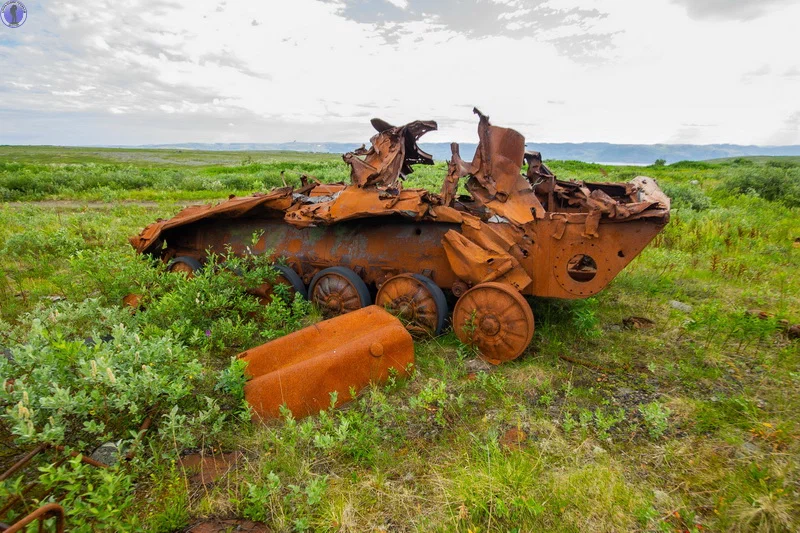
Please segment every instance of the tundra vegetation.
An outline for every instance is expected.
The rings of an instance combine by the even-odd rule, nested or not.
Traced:
[[[157,217],[169,217],[186,204],[298,183],[301,172],[325,181],[347,180],[347,168],[337,156],[321,154],[0,147],[0,413],[0,462],[4,466],[41,442],[88,454],[103,443],[115,443],[123,458],[110,469],[95,468],[50,451],[29,468],[0,483],[0,501],[21,493],[28,482],[39,481],[5,522],[50,500],[66,506],[70,531],[180,531],[204,517],[239,517],[264,522],[274,531],[797,531],[800,526],[800,347],[785,327],[800,322],[800,161],[789,158],[659,164],[643,168],[602,166],[569,161],[547,162],[560,178],[623,182],[639,174],[651,175],[674,200],[669,226],[602,294],[582,302],[531,300],[538,326],[532,344],[522,358],[498,367],[486,367],[451,334],[417,342],[413,376],[369,388],[346,407],[296,421],[289,415],[265,425],[251,424],[243,397],[244,370],[232,355],[320,319],[310,304],[280,294],[264,307],[244,292],[271,272],[262,257],[217,257],[191,280],[133,253],[126,239]],[[208,456],[236,451],[237,462],[214,482],[203,485],[178,459],[197,450]],[[438,190],[446,168],[442,163],[415,171],[406,185]],[[129,292],[142,295],[141,311],[133,313],[120,303]],[[147,416],[154,422],[146,433],[137,431]]]

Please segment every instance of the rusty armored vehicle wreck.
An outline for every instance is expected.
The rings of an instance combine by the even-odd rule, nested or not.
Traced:
[[[397,127],[375,118],[372,123],[376,130],[369,149],[363,147],[342,157],[351,168],[351,183],[324,184],[304,177],[299,188],[287,186],[247,197],[235,197],[216,205],[188,207],[171,219],[156,221],[130,240],[136,250],[168,261],[172,270],[192,271],[201,267],[208,252],[221,252],[229,245],[236,254],[269,253],[278,263],[279,279],[318,304],[327,316],[342,314],[374,303],[400,316],[412,331],[440,334],[446,322],[452,301],[452,327],[460,340],[476,346],[487,361],[497,363],[518,357],[529,346],[534,330],[534,317],[525,297],[586,298],[599,292],[661,231],[669,219],[670,201],[652,178],[638,177],[627,183],[589,183],[557,180],[536,152],[526,152],[524,137],[515,130],[491,125],[488,117],[477,111],[479,143],[472,161],[462,160],[455,142],[440,194],[401,186],[416,164],[433,164],[433,159],[416,145],[420,136],[438,128],[434,121],[417,121]],[[458,184],[463,177],[468,195],[458,195]],[[261,236],[254,248],[251,243],[254,233]]]

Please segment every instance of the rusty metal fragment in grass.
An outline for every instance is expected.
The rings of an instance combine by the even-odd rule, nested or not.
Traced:
[[[54,503],[50,503],[42,506],[9,526],[0,528],[4,533],[14,533],[27,531],[29,525],[35,522],[39,521],[38,531],[44,531],[44,521],[55,517],[55,532],[62,533],[65,531],[65,514],[64,509],[59,505]]]
[[[510,449],[521,449],[528,437],[522,429],[516,428],[512,428],[508,430],[500,437],[499,442],[503,447]]]
[[[179,462],[181,467],[190,475],[190,481],[197,484],[208,485],[215,482],[233,468],[241,456],[241,452],[230,452],[232,453],[204,454],[198,453],[187,455],[181,458]]]
[[[122,303],[123,307],[127,307],[132,309],[137,310],[141,308],[142,296],[134,293],[131,293],[123,297]]]
[[[655,322],[653,320],[643,317],[631,316],[624,319],[622,323],[626,328],[633,329],[649,329],[655,326]]]
[[[353,392],[357,393],[369,384],[384,382],[394,371],[398,376],[406,375],[414,361],[413,341],[409,333],[398,319],[377,306],[370,306],[316,324],[242,353],[238,356],[247,362],[246,374],[252,378],[245,384],[245,397],[251,406],[256,420],[280,417],[280,406],[285,405],[296,418],[314,414],[331,406],[331,392],[336,394],[335,407],[350,400]]]

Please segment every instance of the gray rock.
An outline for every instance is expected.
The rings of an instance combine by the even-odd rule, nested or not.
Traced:
[[[693,306],[676,300],[671,300],[669,303],[670,306],[685,313],[689,313],[693,311]]]
[[[657,489],[653,491],[653,493],[656,503],[663,505],[670,501],[670,497],[668,493],[661,490]]]
[[[98,447],[91,455],[91,459],[98,461],[111,466],[119,462],[120,451],[118,445],[113,442],[107,442]]]
[[[492,372],[495,368],[494,366],[479,358],[466,360],[465,365],[466,370],[471,373],[484,372]]]
[[[592,449],[593,454],[596,455],[602,455],[607,453],[607,451],[603,448],[599,446],[595,445]]]
[[[745,441],[738,448],[735,453],[738,458],[745,458],[762,453],[759,447],[751,442]]]

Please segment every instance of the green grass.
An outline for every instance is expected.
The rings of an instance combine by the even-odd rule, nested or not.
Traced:
[[[708,160],[708,162],[715,163],[731,163],[748,161],[759,164],[763,164],[771,162],[786,163],[800,163],[800,156],[749,156],[745,157],[737,157],[721,158]]]
[[[0,346],[16,346],[25,338],[50,358],[65,357],[80,370],[79,359],[102,356],[110,366],[116,351],[85,351],[67,340],[110,330],[119,320],[147,346],[180,347],[203,365],[202,375],[192,377],[193,394],[172,400],[179,410],[172,416],[163,405],[153,428],[138,444],[137,458],[104,478],[77,466],[65,465],[45,477],[58,499],[75,502],[72,529],[178,531],[203,516],[238,517],[264,521],[276,531],[796,531],[800,525],[800,397],[800,342],[787,339],[783,322],[800,323],[800,209],[794,197],[800,166],[792,161],[688,162],[656,167],[612,167],[573,162],[549,162],[560,178],[619,182],[641,174],[653,176],[674,198],[672,221],[665,230],[604,292],[585,302],[531,301],[538,325],[531,347],[519,360],[476,373],[471,354],[451,334],[417,344],[414,376],[369,389],[347,407],[302,420],[285,419],[257,427],[237,416],[238,374],[228,363],[231,354],[305,322],[294,323],[285,308],[253,316],[247,300],[226,295],[239,281],[207,277],[191,282],[178,281],[139,261],[125,239],[158,217],[169,217],[189,201],[250,192],[281,184],[280,171],[293,184],[303,172],[327,181],[347,180],[347,168],[336,155],[0,147],[0,188],[7,202],[0,205]],[[186,448],[243,453],[236,466],[212,486],[197,485],[175,459]],[[20,419],[17,402],[2,404],[0,461],[9,461],[31,446],[9,432]],[[132,290],[144,291],[150,299],[145,312],[132,316],[119,309],[119,297]],[[408,186],[441,187],[443,164],[413,173]],[[90,425],[64,437],[76,450],[91,451],[97,444],[84,436],[100,430]],[[633,315],[654,320],[652,329],[624,329],[622,320]],[[42,363],[51,379],[82,386],[53,363]],[[152,393],[134,389],[120,396],[126,408]],[[118,431],[122,420],[136,431],[140,413],[109,423],[108,431]],[[764,320],[746,312],[755,308],[770,314]],[[689,313],[675,308],[673,300],[692,306]],[[117,376],[128,366],[121,360],[114,362]],[[162,369],[162,379],[172,378],[175,368]],[[16,489],[6,481],[0,495]],[[64,423],[83,420],[79,411]],[[220,409],[207,408],[205,396]]]

